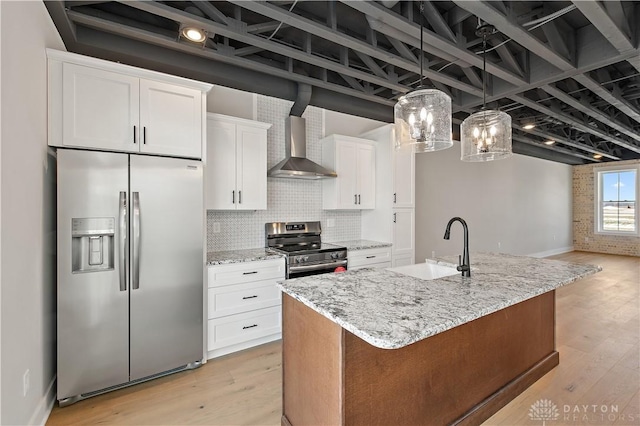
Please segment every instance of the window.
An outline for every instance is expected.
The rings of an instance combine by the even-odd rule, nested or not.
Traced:
[[[639,167],[634,166],[628,167],[614,167],[596,170],[597,186],[596,209],[597,216],[596,233],[631,235],[638,235],[639,224],[637,203],[638,197],[638,174]]]

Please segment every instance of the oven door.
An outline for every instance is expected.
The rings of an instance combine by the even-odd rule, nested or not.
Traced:
[[[289,266],[288,271],[287,278],[289,279],[302,277],[307,276],[320,274],[337,272],[336,269],[341,268],[347,269],[347,259],[331,262],[324,262],[319,264],[301,265],[297,265]]]

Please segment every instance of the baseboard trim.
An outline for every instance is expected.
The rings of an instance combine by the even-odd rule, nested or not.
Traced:
[[[44,426],[46,423],[53,408],[56,398],[55,386],[57,377],[55,374],[49,385],[45,394],[41,399],[28,424],[31,425],[37,425]]]
[[[514,399],[534,383],[554,368],[559,364],[559,353],[555,350],[550,354],[541,360],[535,365],[477,405],[456,421],[451,424],[454,426],[468,426],[480,424],[489,418]]]
[[[567,247],[563,247],[535,253],[529,254],[528,256],[537,258],[541,258],[549,256],[561,254],[570,252],[574,251],[574,247],[573,246],[569,246]]]

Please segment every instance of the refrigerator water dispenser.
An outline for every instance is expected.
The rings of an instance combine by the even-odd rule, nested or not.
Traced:
[[[110,270],[114,270],[114,248],[115,226],[115,218],[72,218],[72,273],[96,272]]]

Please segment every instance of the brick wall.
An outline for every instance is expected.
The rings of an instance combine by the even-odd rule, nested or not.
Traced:
[[[573,167],[573,241],[575,250],[583,251],[636,256],[640,256],[640,237],[634,236],[606,235],[594,233],[596,216],[595,211],[596,181],[595,171],[599,168],[610,166],[635,165],[640,164],[640,160],[630,160],[611,163],[582,165]]]

